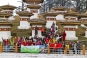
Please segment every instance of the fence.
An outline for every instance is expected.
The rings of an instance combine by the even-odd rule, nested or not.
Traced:
[[[87,54],[86,52],[87,52],[85,45],[82,46],[82,50],[75,51],[71,50],[68,50],[68,48],[66,44],[65,49],[62,49],[58,51],[58,50],[55,46],[54,48],[49,46],[48,44],[48,47],[44,49],[44,52],[39,52],[42,53],[53,54],[51,53],[56,54],[54,53],[58,54],[56,53],[61,54],[75,54],[79,51],[82,51],[79,53],[83,55]],[[1,43],[0,48],[0,52],[7,52],[20,53],[20,51],[21,47],[16,44],[15,46],[3,46]]]

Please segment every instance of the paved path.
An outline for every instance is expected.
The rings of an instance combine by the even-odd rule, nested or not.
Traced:
[[[87,55],[71,55],[59,54],[35,54],[23,53],[0,53],[0,58],[87,58]]]

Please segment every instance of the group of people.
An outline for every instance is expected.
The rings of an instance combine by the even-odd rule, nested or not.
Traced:
[[[81,45],[78,41],[76,42],[71,42],[59,41],[56,39],[54,38],[56,37],[48,37],[50,36],[46,37],[42,37],[44,38],[38,37],[26,37],[22,36],[24,37],[16,37],[13,39],[2,39],[3,41],[3,45],[7,46],[7,48],[10,46],[15,46],[17,44],[19,46],[23,45],[24,46],[33,46],[31,45],[35,46],[40,45],[44,45],[46,49],[47,48],[49,44],[50,48],[50,51],[53,52],[58,51],[56,52],[61,53],[61,50],[63,52],[65,48],[66,44],[68,49],[67,53],[69,53],[69,50],[73,50],[72,51],[74,55],[77,51],[77,54],[80,54],[81,50]]]

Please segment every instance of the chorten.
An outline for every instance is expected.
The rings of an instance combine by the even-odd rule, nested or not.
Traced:
[[[45,27],[42,26],[45,26],[46,22],[46,21],[39,18],[35,19],[33,19],[29,21],[31,26],[32,26],[32,37],[36,36],[35,35],[35,29],[37,26],[37,35],[38,37],[42,37],[41,29]]]
[[[65,16],[65,21],[61,21],[60,24],[63,25],[65,31],[67,35],[66,36],[66,40],[78,40],[78,37],[76,37],[76,29],[78,29],[78,25],[80,25],[80,21],[78,21],[78,12],[76,12],[71,9],[68,11],[67,12],[64,16]]]
[[[0,6],[1,9],[5,11],[4,12],[8,13],[9,14],[13,14],[13,10],[17,8],[17,7],[10,5],[9,6],[9,2],[8,5],[6,5]]]
[[[1,11],[0,14],[0,40],[1,42],[3,37],[3,39],[7,39],[11,38],[11,26],[12,26],[11,22],[8,21],[8,19],[11,15]]]
[[[43,14],[46,18],[47,24],[46,22],[46,27],[48,28],[52,28],[51,27],[53,23],[54,22],[56,26],[56,20],[60,20],[64,20],[64,15],[66,12],[66,8],[59,5],[56,7],[51,8],[51,10],[50,11]],[[56,27],[58,27],[57,25]],[[59,19],[57,19],[57,18],[58,18]]]
[[[30,18],[33,14],[28,11],[20,11],[16,13],[20,16],[20,26],[18,26],[18,29],[29,29],[30,27],[30,23],[28,22],[30,19]]]
[[[40,6],[41,8],[40,3],[44,2],[42,1],[44,0],[22,0],[27,3],[27,7],[30,12],[34,14],[35,15],[31,16],[29,21],[31,26],[32,26],[32,37],[36,36],[35,34],[35,32],[36,34],[35,29],[37,32],[37,36],[42,37],[41,33],[41,29],[43,25],[45,25],[46,22],[38,17]],[[37,29],[38,30],[36,30],[36,29]]]
[[[78,15],[80,18],[81,24],[83,24],[83,26],[81,26],[86,28],[85,33],[85,37],[87,37],[87,10],[85,13],[79,14]]]
[[[30,19],[34,19],[37,18],[39,11],[40,6],[41,8],[40,3],[44,2],[42,1],[44,0],[22,0],[27,3],[27,7],[30,12],[34,14],[34,15],[30,17]]]

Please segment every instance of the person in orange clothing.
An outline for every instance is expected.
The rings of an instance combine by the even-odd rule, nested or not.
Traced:
[[[41,28],[42,36],[44,36],[44,31],[45,31],[43,27]]]

